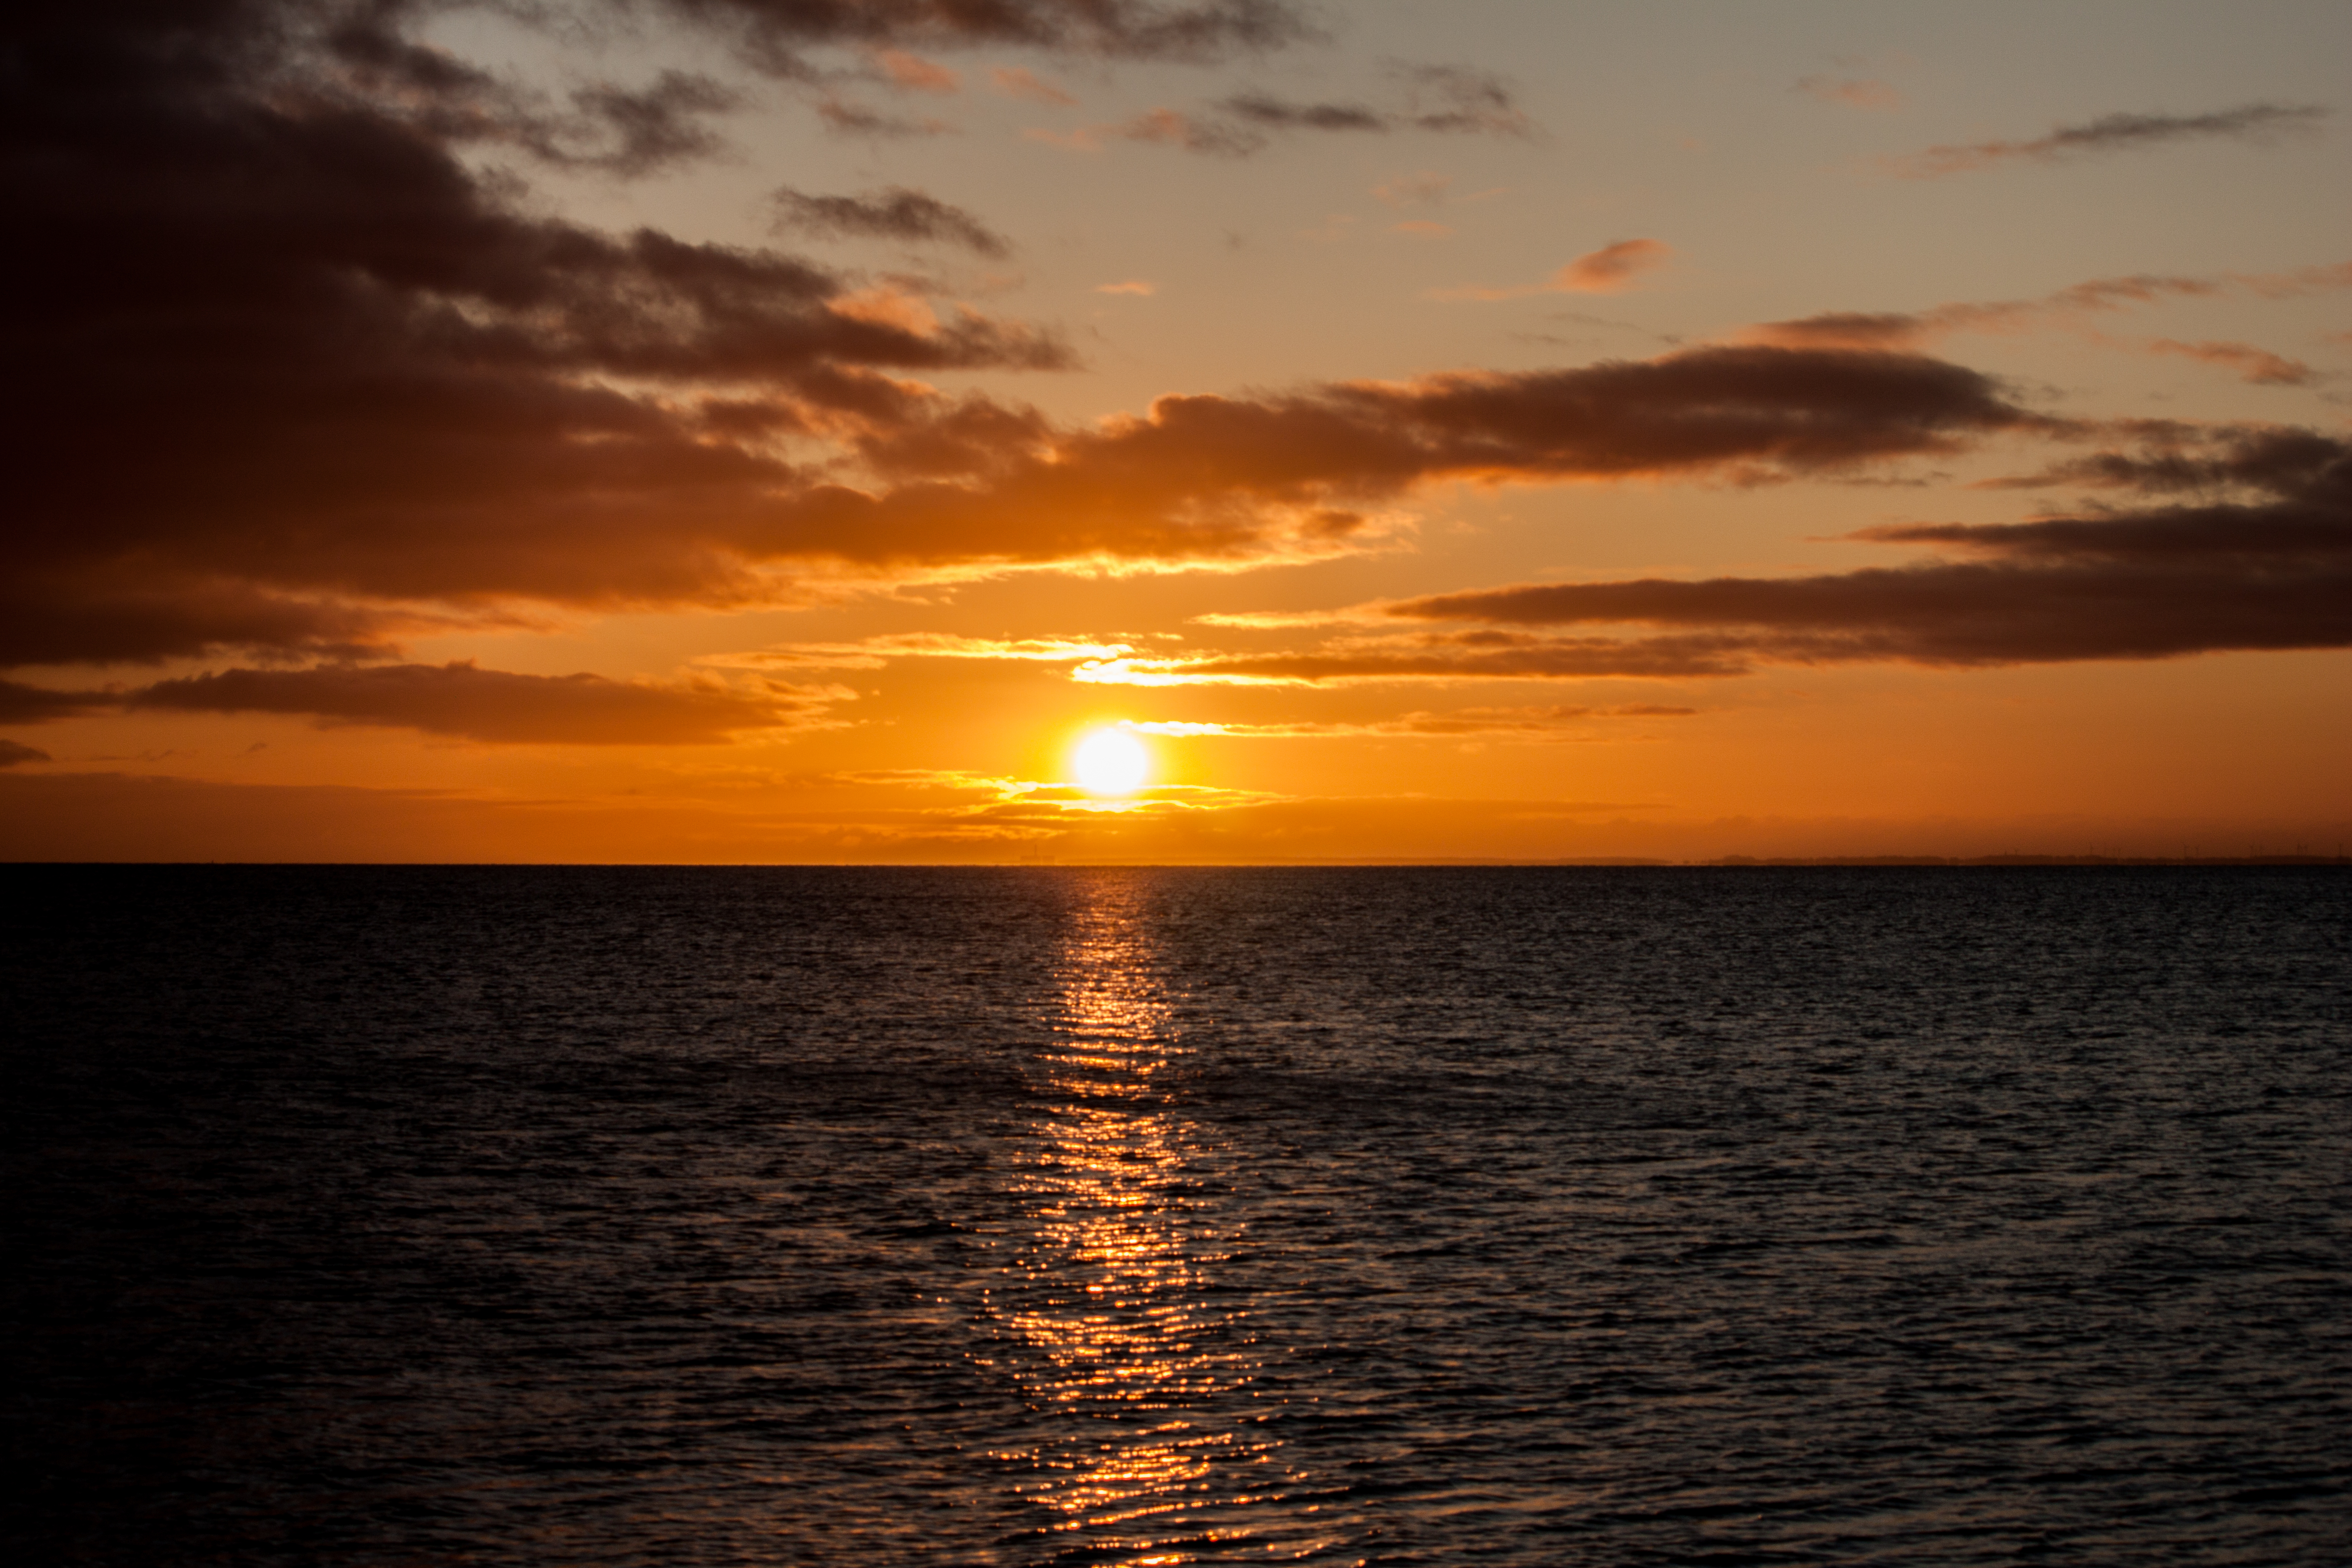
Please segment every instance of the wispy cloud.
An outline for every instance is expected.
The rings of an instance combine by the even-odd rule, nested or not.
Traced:
[[[2310,132],[2331,111],[2323,107],[2255,103],[2199,115],[2112,113],[2081,124],[2057,127],[2042,137],[2021,141],[1995,140],[1973,143],[1938,145],[1917,153],[1886,159],[1881,163],[1885,171],[1903,178],[1936,178],[2015,163],[2055,163],[2101,154],[2200,140],[2241,140],[2264,144],[2290,133]]]
[[[883,74],[892,85],[901,89],[941,95],[953,95],[960,90],[960,77],[954,70],[901,49],[885,48],[877,52],[875,58]]]
[[[1539,284],[1496,288],[1477,287],[1431,291],[1431,299],[1498,300],[1547,293],[1617,293],[1633,287],[1640,278],[1665,264],[1673,255],[1672,247],[1650,237],[1622,240],[1573,259]]]
[[[2149,346],[2152,353],[2185,357],[2232,370],[2248,384],[2304,386],[2315,384],[2323,378],[2312,366],[2244,343],[2211,341],[2191,343],[2159,338]]]
[[[1739,341],[1781,346],[1858,350],[1917,350],[1957,332],[2007,333],[2181,299],[2212,299],[2242,292],[2275,300],[2352,288],[2352,261],[2276,273],[2199,276],[2135,275],[2090,280],[2035,300],[1951,302],[1917,311],[1835,312],[1752,326],[1737,334]]]
[[[1472,68],[1398,65],[1390,73],[1398,89],[1392,103],[1383,105],[1354,100],[1299,101],[1260,90],[1246,90],[1191,111],[1161,106],[1128,120],[1064,130],[1035,128],[1024,133],[1031,139],[1079,151],[1097,151],[1113,142],[1155,143],[1217,156],[1243,158],[1265,150],[1276,137],[1303,132],[1378,134],[1412,132],[1530,138],[1539,134],[1533,121],[1517,107],[1509,86],[1499,76]]]
[[[955,245],[994,258],[1009,255],[1011,244],[968,212],[908,187],[893,186],[856,195],[811,195],[785,186],[772,193],[777,227],[834,237],[882,238],[911,243],[933,242]]]

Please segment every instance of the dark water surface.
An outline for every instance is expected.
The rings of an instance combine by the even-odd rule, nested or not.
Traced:
[[[2352,1547],[2352,877],[2325,870],[750,870],[23,868],[6,873],[8,1561],[23,1563],[2347,1563]]]

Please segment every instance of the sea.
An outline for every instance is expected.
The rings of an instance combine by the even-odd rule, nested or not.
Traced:
[[[2313,1564],[2352,1563],[2352,873],[2323,868],[793,868],[16,867],[5,873],[6,1492],[0,1543],[10,1564]]]

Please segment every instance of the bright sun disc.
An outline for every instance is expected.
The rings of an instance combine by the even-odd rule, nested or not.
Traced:
[[[1076,770],[1080,784],[1089,792],[1107,795],[1127,794],[1141,784],[1148,770],[1148,756],[1141,743],[1130,734],[1114,729],[1096,731],[1080,743],[1075,754]]]

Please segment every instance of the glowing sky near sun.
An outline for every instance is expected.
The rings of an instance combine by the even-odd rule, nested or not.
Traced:
[[[988,10],[771,0],[589,0],[557,7],[237,0],[165,19],[102,5],[40,6],[20,23],[9,198],[27,234],[9,362],[37,395],[16,422],[0,628],[0,854],[10,858],[860,860],[1506,858],[2333,847],[2352,815],[2352,233],[2342,5],[1609,5],[1013,0]]]

